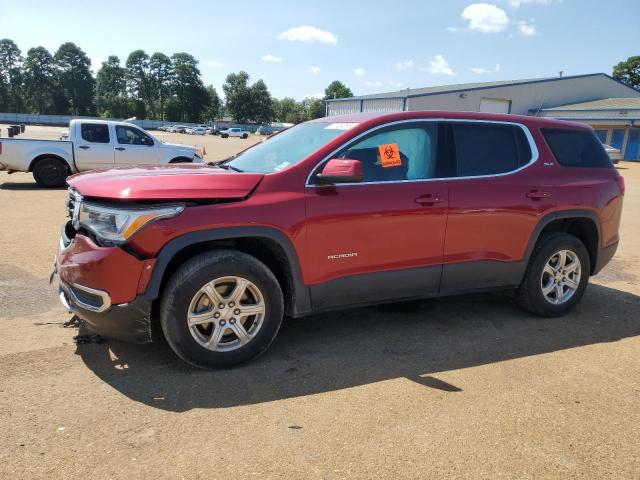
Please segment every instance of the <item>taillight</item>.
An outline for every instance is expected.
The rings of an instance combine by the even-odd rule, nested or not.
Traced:
[[[618,185],[622,195],[624,195],[625,191],[625,183],[624,178],[620,173],[616,171],[617,176],[616,179]]]

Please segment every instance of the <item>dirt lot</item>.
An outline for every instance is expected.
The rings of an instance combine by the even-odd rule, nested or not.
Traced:
[[[55,287],[47,284],[63,218],[65,190],[38,190],[29,174],[0,175],[0,451],[0,478],[166,478],[606,478],[640,478],[640,270],[640,164],[623,164],[619,167],[627,183],[620,247],[614,261],[593,281],[580,305],[567,318],[544,320],[519,311],[508,294],[488,294],[435,300],[408,305],[359,309],[287,322],[270,351],[254,363],[225,371],[205,372],[191,369],[176,360],[164,342],[141,346],[110,341],[105,344],[73,345],[78,330],[61,326],[70,317],[57,302]],[[209,159],[222,158],[247,141],[206,137]],[[174,140],[200,145],[200,137],[175,136]],[[60,129],[43,129],[41,135],[55,138]]]

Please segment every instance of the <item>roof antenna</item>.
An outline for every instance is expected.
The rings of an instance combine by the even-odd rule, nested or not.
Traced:
[[[559,77],[562,78],[563,76],[563,71],[559,71]]]

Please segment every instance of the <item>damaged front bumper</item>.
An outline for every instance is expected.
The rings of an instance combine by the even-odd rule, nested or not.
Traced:
[[[95,333],[111,338],[138,343],[151,342],[151,319],[152,299],[145,298],[138,293],[144,290],[153,262],[138,259],[117,247],[102,247],[97,245],[89,238],[79,234],[70,239],[63,228],[60,243],[60,247],[55,259],[54,272],[59,284],[60,300],[68,310],[87,322]]]
[[[81,286],[77,285],[71,286],[66,284],[58,277],[60,297],[61,302],[69,312],[75,314],[89,324],[92,331],[103,336],[120,340],[136,343],[147,343],[152,341],[151,326],[151,313],[152,301],[137,299],[129,303],[110,305],[104,309],[88,308],[92,306],[85,301],[78,298],[77,292]]]

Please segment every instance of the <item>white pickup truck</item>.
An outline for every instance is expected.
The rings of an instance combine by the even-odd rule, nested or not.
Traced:
[[[17,139],[0,138],[0,170],[6,170],[10,172],[32,172],[37,184],[44,187],[56,187],[63,186],[68,175],[79,172],[95,169],[107,169],[115,166],[136,165],[152,165],[185,162],[202,163],[202,156],[195,147],[177,144],[164,143],[135,125],[123,122],[92,120],[72,120],[69,125],[69,141]]]
[[[220,133],[221,138],[238,137],[238,138],[247,139],[250,134],[251,133],[240,128],[234,127],[233,128],[229,128],[225,130],[221,130]]]

